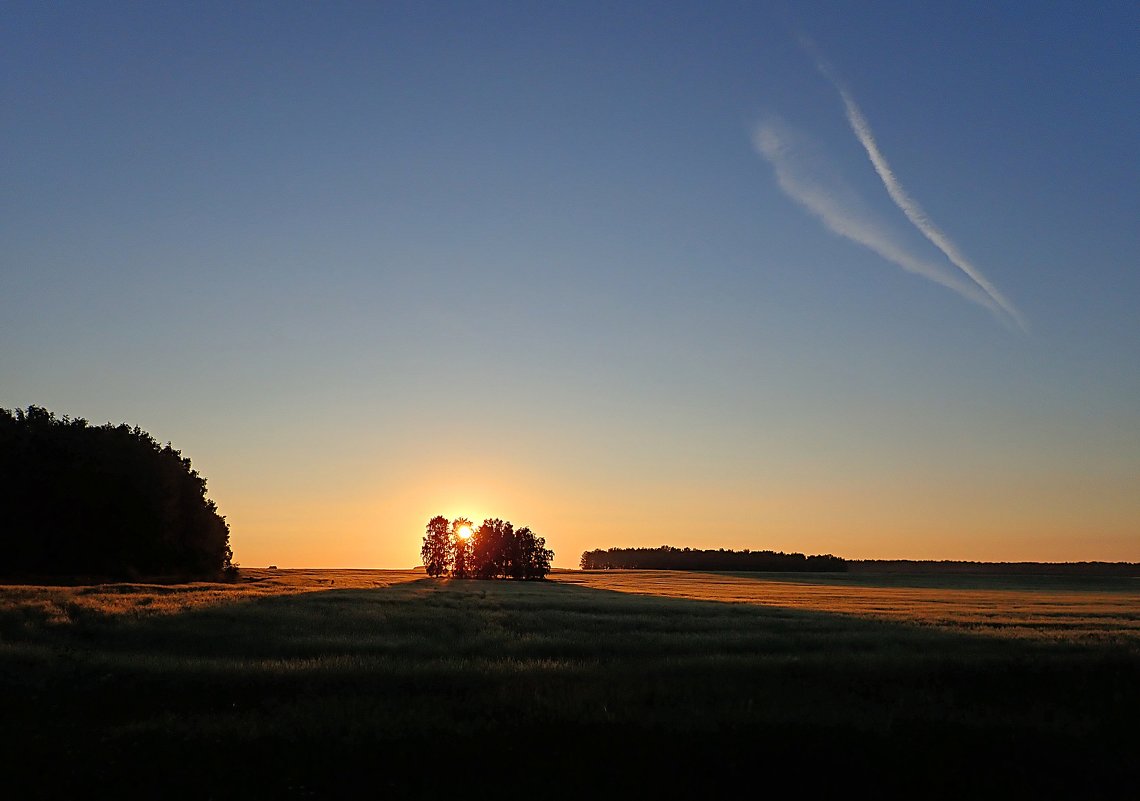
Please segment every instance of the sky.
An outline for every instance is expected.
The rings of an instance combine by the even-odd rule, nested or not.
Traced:
[[[545,536],[556,566],[576,566],[584,549],[659,545],[768,549],[864,558],[1140,561],[1140,55],[1136,3],[619,3],[5,3],[0,45],[0,408],[43,406],[61,415],[137,425],[189,456],[230,525],[235,561],[245,566],[406,568],[418,564],[423,527],[432,515],[505,518]]]

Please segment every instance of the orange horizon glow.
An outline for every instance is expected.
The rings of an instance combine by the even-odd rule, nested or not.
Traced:
[[[843,470],[831,465],[789,462],[776,472],[732,464],[697,474],[677,461],[618,449],[608,443],[576,450],[518,436],[517,440],[494,440],[490,433],[466,440],[456,433],[465,451],[482,454],[479,469],[438,461],[416,441],[389,441],[381,461],[350,439],[351,453],[328,449],[300,471],[283,458],[274,468],[251,471],[243,461],[195,457],[195,464],[209,478],[208,493],[230,524],[234,560],[244,566],[408,569],[419,565],[424,526],[436,514],[477,527],[484,519],[499,518],[534,529],[555,552],[554,567],[577,567],[582,552],[600,548],[661,546],[769,550],[868,559],[1058,562],[1083,561],[1140,562],[1140,497],[1128,472],[1105,468],[1097,475],[1078,476],[1039,465],[1019,472],[1006,463],[975,474],[963,469],[913,470],[904,463],[877,470]]]
[[[1048,520],[1048,507],[1022,520],[1003,519],[999,511],[977,508],[952,516],[925,515],[901,504],[872,510],[870,498],[857,510],[850,506],[800,503],[795,499],[734,509],[710,503],[707,512],[694,500],[676,496],[656,504],[645,498],[612,499],[594,498],[593,503],[577,505],[549,497],[545,505],[521,494],[478,505],[497,510],[474,518],[498,517],[535,529],[555,552],[554,567],[577,567],[582,551],[613,547],[674,547],[751,549],[836,555],[848,559],[948,560],[1014,562],[1140,562],[1140,539],[1130,536],[1123,520],[1102,520],[1085,528],[1058,515]],[[249,567],[274,563],[282,567],[373,568],[408,569],[418,564],[425,522],[437,513],[455,520],[457,511],[429,501],[400,510],[366,497],[355,502],[332,504],[333,514],[290,498],[249,505],[236,502],[218,503],[229,522],[235,561]],[[454,508],[469,511],[477,504],[465,502]],[[461,529],[456,538],[469,542]]]
[[[543,537],[555,568],[577,568],[584,552],[612,548],[751,549],[865,560],[1140,563],[1140,269],[1133,162],[1135,127],[1126,109],[1140,48],[1103,45],[1136,21],[1125,9],[1033,12],[1034,36],[1002,36],[1022,24],[1020,5],[992,14],[997,25],[973,26],[974,12],[909,6],[905,20],[866,4],[811,17],[815,45],[788,28],[784,3],[741,3],[706,14],[517,3],[494,12],[457,2],[444,15],[419,2],[397,13],[376,2],[343,13],[285,8],[272,25],[241,3],[218,24],[172,3],[64,13],[30,2],[0,30],[12,90],[5,94],[6,214],[0,409],[44,408],[60,418],[139,429],[188,460],[229,529],[233,563],[245,568],[408,570],[420,565],[426,522],[441,515],[440,548],[469,555],[486,545],[483,520],[498,519]],[[1030,74],[1047,75],[1048,98],[1009,90]],[[961,25],[925,49],[905,33]],[[1046,44],[1076,28],[1065,49]]]

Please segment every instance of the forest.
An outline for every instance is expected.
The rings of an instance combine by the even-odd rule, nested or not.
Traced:
[[[611,548],[583,552],[579,566],[585,570],[628,569],[690,570],[707,571],[789,571],[838,572],[847,570],[845,560],[831,554],[806,556],[801,553],[787,553],[767,550],[695,549],[687,547],[681,548],[664,545],[657,548]]]
[[[192,468],[190,460],[169,444],[160,445],[148,432],[124,424],[91,425],[82,418],[72,419],[33,405],[24,410],[0,409],[0,543],[5,557],[0,563],[0,575],[25,579],[180,578],[217,577],[232,567],[228,525],[206,494],[206,481]]]

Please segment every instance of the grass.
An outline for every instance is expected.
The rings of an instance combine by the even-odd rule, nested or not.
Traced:
[[[1107,577],[893,574],[724,573],[706,574],[666,571],[584,571],[564,573],[562,580],[583,586],[659,596],[764,605],[870,618],[976,634],[1090,644],[1097,641],[1140,647],[1140,579]]]
[[[426,797],[462,787],[465,795],[667,794],[725,792],[741,780],[758,792],[788,774],[806,791],[840,792],[862,782],[877,795],[1014,796],[1034,791],[1052,795],[1065,788],[1093,798],[1127,776],[1140,743],[1134,722],[1140,709],[1140,592],[1118,578],[1053,588],[986,577],[951,586],[911,586],[895,575],[877,583],[870,577],[644,572],[561,572],[545,583],[433,581],[419,573],[392,571],[242,571],[249,580],[233,585],[0,587],[0,717],[5,721],[4,776],[19,798],[68,797],[96,787],[125,797],[352,796],[363,782],[371,795]]]

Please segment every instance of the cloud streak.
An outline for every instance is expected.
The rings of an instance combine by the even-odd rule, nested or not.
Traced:
[[[758,125],[753,134],[753,146],[773,166],[779,187],[791,198],[817,217],[829,230],[870,250],[906,271],[940,284],[1000,316],[1004,307],[974,282],[967,281],[939,266],[916,257],[900,244],[890,230],[867,213],[858,197],[841,181],[820,168],[817,161],[803,155],[801,145],[803,139],[779,120],[771,118]]]
[[[806,39],[801,39],[803,46],[814,59],[820,72],[833,86],[841,97],[850,127],[867,154],[874,169],[892,200],[914,226],[959,270],[971,279],[1024,332],[1028,330],[1024,317],[959,249],[942,230],[937,227],[914,198],[909,195],[901,185],[879,147],[868,122],[853,97],[812,43]]]

